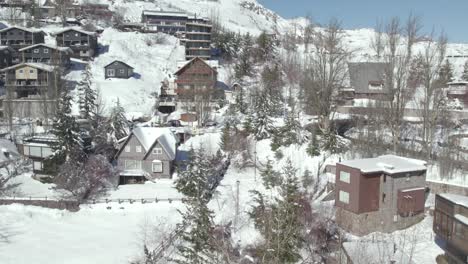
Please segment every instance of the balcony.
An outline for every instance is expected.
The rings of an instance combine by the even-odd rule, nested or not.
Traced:
[[[468,93],[468,86],[465,86],[461,85],[459,86],[450,86],[447,91],[447,94],[452,95],[464,95]]]

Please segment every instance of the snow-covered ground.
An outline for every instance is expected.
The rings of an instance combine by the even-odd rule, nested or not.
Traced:
[[[74,213],[60,210],[14,204],[0,207],[0,263],[5,264],[84,264],[125,264],[139,256],[142,252],[144,238],[157,240],[159,235],[164,235],[164,231],[170,232],[180,220],[178,209],[183,209],[181,202],[160,202],[149,204],[102,204],[91,206],[82,206],[80,211]],[[144,237],[151,232],[152,237]]]

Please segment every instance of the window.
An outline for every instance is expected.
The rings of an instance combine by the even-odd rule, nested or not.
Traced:
[[[344,203],[349,204],[349,193],[344,191],[341,191],[340,189],[339,194],[339,201]]]
[[[339,176],[340,181],[348,183],[350,183],[350,174],[349,172],[341,171],[340,172]]]
[[[23,69],[21,69],[20,68],[19,73],[23,73]]]
[[[34,161],[33,164],[33,170],[39,171],[42,170],[42,162],[38,161]]]
[[[385,203],[386,194],[384,193],[382,193],[382,203]]]
[[[152,162],[152,172],[157,173],[162,173],[163,171],[163,165],[161,161],[157,160],[156,160]]]
[[[141,161],[139,160],[125,160],[125,169],[128,170],[137,170],[141,169]]]
[[[39,53],[39,49],[35,49],[34,48],[33,53]]]
[[[385,173],[383,176],[383,182],[386,182],[386,179],[387,175]]]
[[[29,155],[32,156],[38,157],[42,157],[41,151],[41,147],[35,146],[30,146],[29,149]]]
[[[123,69],[121,69],[119,70],[121,74],[124,74],[125,72],[125,70]]]
[[[75,36],[78,37],[81,35],[79,33],[75,33]]]
[[[29,70],[29,73],[32,73],[30,74],[34,73],[34,70],[30,69],[32,70]]]
[[[44,49],[43,52],[45,53],[49,53],[49,49]]]
[[[29,155],[29,146],[24,146],[24,155],[27,156]]]
[[[109,69],[107,70],[107,74],[110,78],[111,77],[115,76],[115,70],[113,69]]]
[[[153,150],[153,154],[157,155],[161,155],[162,153],[162,149],[160,148],[154,148]]]
[[[141,146],[136,146],[136,152],[140,153],[141,151],[142,153],[142,149]]]
[[[42,150],[42,157],[50,157],[48,156],[52,155],[52,151],[51,148],[47,147],[43,147]]]
[[[125,148],[125,152],[130,152],[130,146],[126,146]]]

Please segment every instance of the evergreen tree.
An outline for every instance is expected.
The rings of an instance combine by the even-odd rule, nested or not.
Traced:
[[[214,250],[212,241],[213,217],[213,212],[209,210],[207,205],[210,198],[209,176],[213,174],[211,161],[203,156],[204,150],[195,151],[191,149],[189,160],[186,165],[184,170],[180,171],[180,175],[175,184],[176,188],[180,193],[184,194],[187,198],[184,202],[188,209],[182,214],[183,218],[183,222],[185,226],[182,235],[182,239],[187,242],[178,247],[182,259],[176,260],[177,263],[185,264],[194,263],[200,264],[209,263]]]
[[[268,160],[266,165],[264,169],[262,169],[260,174],[263,181],[264,186],[268,189],[272,189],[277,186],[281,185],[281,177],[279,173],[273,169],[273,164],[271,160]]]
[[[308,145],[307,150],[306,150],[309,156],[312,157],[319,156],[320,154],[320,148],[318,143],[316,134],[314,133],[311,140],[310,141]]]
[[[82,74],[82,79],[77,86],[79,86],[78,90],[80,95],[79,106],[81,114],[83,118],[88,119],[93,115],[96,114],[97,108],[97,93],[91,86],[91,71],[88,63],[85,70]]]
[[[256,41],[256,47],[257,45],[256,53],[256,57],[259,62],[264,62],[269,61],[273,58],[275,53],[276,53],[276,42],[272,35],[267,34],[264,30],[258,37]]]
[[[244,77],[246,76],[251,77],[252,75],[253,68],[251,60],[251,57],[249,49],[245,48],[244,48],[240,54],[239,58],[237,62],[234,67],[235,75],[236,79],[240,80]]]
[[[220,144],[220,149],[224,151],[224,152],[228,152],[232,150],[231,145],[231,131],[230,122],[226,122],[225,126],[223,127]]]
[[[256,228],[261,234],[263,238],[263,243],[257,248],[259,256],[262,256],[262,263],[282,264],[285,263],[296,263],[301,259],[300,250],[303,244],[304,238],[302,234],[304,231],[300,220],[300,216],[303,209],[299,202],[302,198],[302,194],[299,190],[299,184],[296,175],[296,171],[289,159],[282,172],[284,180],[279,189],[279,197],[275,198],[272,202],[267,201],[263,195],[257,191],[252,191],[253,197],[254,205],[249,214],[253,220]]]
[[[82,140],[80,134],[80,130],[78,125],[74,117],[71,112],[71,103],[72,99],[70,95],[65,91],[60,98],[59,101],[56,115],[53,122],[52,129],[51,133],[55,135],[57,139],[57,143],[53,145],[54,156],[60,156],[63,158],[68,158],[70,154],[73,150],[77,148],[82,149],[83,147]]]
[[[253,123],[254,117],[251,111],[248,111],[247,115],[243,123],[243,127],[244,131],[248,134],[250,134],[254,133]]]
[[[235,100],[235,104],[236,110],[242,114],[246,114],[247,110],[247,105],[245,101],[245,98],[244,91],[243,87],[240,87],[238,92],[237,92]]]
[[[462,80],[464,81],[468,81],[468,60],[467,60],[464,65],[464,67],[462,75]]]
[[[284,126],[282,128],[283,133],[282,134],[284,144],[282,145],[287,146],[294,144],[302,144],[304,139],[303,138],[301,125],[294,112],[295,111],[290,111],[287,116],[285,122]]]
[[[116,104],[111,110],[109,118],[110,125],[109,127],[110,131],[115,137],[118,140],[128,135],[129,127],[128,121],[127,120],[125,116],[125,110],[120,104],[119,100],[117,100]]]
[[[255,102],[255,110],[256,114],[255,115],[252,123],[253,127],[253,132],[257,140],[261,140],[269,138],[274,132],[274,128],[272,124],[272,121],[269,115],[269,103],[265,91],[262,92]]]
[[[282,72],[279,65],[275,63],[275,65],[271,67],[267,65],[263,70],[261,76],[264,89],[267,95],[267,99],[269,103],[269,111],[270,115],[275,116],[281,114],[282,110],[282,101],[283,103],[282,88],[284,84],[282,77]]]
[[[314,182],[314,180],[312,176],[310,171],[307,169],[306,169],[303,174],[302,181],[302,185],[305,190],[306,190],[311,187]]]
[[[439,76],[436,82],[436,86],[440,88],[444,88],[447,87],[447,84],[452,81],[453,77],[453,68],[451,64],[447,59],[443,65],[441,67],[439,71]]]

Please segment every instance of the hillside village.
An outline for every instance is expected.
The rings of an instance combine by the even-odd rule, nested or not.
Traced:
[[[374,29],[344,30],[336,19],[320,26],[305,18],[286,20],[253,0],[61,1],[0,0],[0,263],[127,263],[136,264],[175,263],[237,263],[241,264],[328,263],[466,263],[468,259],[468,81],[468,44],[449,43],[444,33],[425,33],[418,17],[393,18]]]

